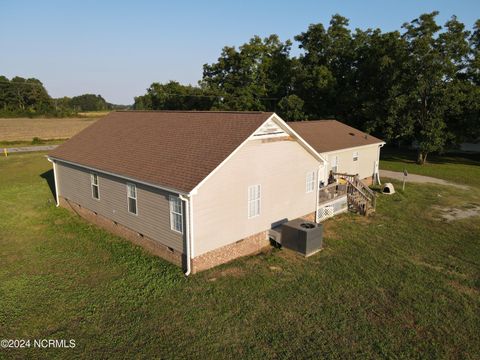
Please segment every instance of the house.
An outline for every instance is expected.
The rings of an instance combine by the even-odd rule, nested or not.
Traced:
[[[327,188],[328,170],[333,168],[328,161],[331,151],[319,152],[316,148],[321,142],[316,135],[321,136],[322,131],[311,128],[315,135],[306,142],[306,130],[297,124],[288,124],[274,113],[260,112],[242,112],[123,111],[111,113],[76,135],[47,155],[53,166],[57,200],[57,205],[67,208],[91,221],[144,247],[153,253],[184,267],[187,274],[207,269],[238,257],[254,253],[269,245],[268,236],[269,230],[280,221],[302,217],[311,221],[320,220],[317,214],[325,200],[320,196],[322,188]],[[339,194],[339,184],[334,191],[330,190],[327,195],[346,199],[347,193]],[[363,161],[358,169],[362,176],[372,170],[363,172]],[[336,168],[351,173],[351,168]],[[363,145],[355,142],[361,152]],[[359,152],[359,160],[365,155]],[[337,166],[344,162],[337,160]]]
[[[362,181],[367,185],[371,185],[378,170],[380,155],[380,150],[385,144],[385,142],[377,138],[352,127],[335,120],[310,120],[290,123],[291,127],[319,153],[327,160],[327,166],[324,170],[323,176],[328,178],[329,172],[340,173],[357,174]]]
[[[312,120],[290,123],[291,127],[319,153],[326,161],[326,166],[319,165],[319,179],[320,183],[319,198],[316,214],[316,221],[319,222],[337,214],[347,211],[349,203],[360,208],[360,212],[367,213],[370,209],[375,207],[375,194],[366,185],[371,185],[379,173],[380,149],[386,144],[382,140],[335,120]],[[357,190],[349,199],[347,195],[347,186],[339,187],[336,183],[328,185],[328,179],[331,175],[340,173],[350,180],[350,186]]]

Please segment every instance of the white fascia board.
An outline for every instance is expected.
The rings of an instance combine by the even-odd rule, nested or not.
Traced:
[[[165,187],[154,184],[137,179],[118,174],[99,169],[69,161],[54,157],[50,156],[47,156],[47,159],[56,161],[79,167],[92,171],[105,174],[122,179],[136,183],[163,190],[171,193],[184,195],[188,195],[188,193],[184,191],[181,191],[177,189]]]
[[[276,114],[275,113],[268,119],[272,119],[274,121],[288,133],[289,133],[294,136],[305,149],[315,157],[320,160],[326,163],[328,163],[327,159],[322,155],[323,154],[318,152],[306,141],[296,132],[282,119]]]
[[[387,143],[383,142],[377,142],[379,143],[374,143],[366,145],[357,146],[355,147],[343,148],[335,150],[324,152],[320,153],[324,156],[326,156],[332,154],[337,153],[354,150],[360,150],[366,148],[375,146],[376,147],[383,146]]]
[[[199,188],[211,177],[224,166],[224,164],[230,160],[247,142],[253,139],[259,139],[259,137],[254,135],[269,121],[272,120],[278,125],[285,131],[290,134],[294,136],[299,142],[311,155],[324,162],[327,163],[327,161],[322,155],[317,152],[302,138],[289,126],[277,115],[274,113],[269,117],[259,126],[253,131],[251,135],[244,140],[232,153],[228,156],[211,172],[201,181],[200,181],[190,193],[191,194],[196,194]]]
[[[254,134],[257,133],[258,130],[262,128],[265,123],[269,121],[272,116],[271,116],[265,120],[262,124],[255,129],[249,137],[248,137],[235,149],[214,169],[201,181],[200,181],[190,193],[192,194],[196,194],[197,193],[199,188],[211,177],[224,166],[224,164],[230,160],[248,141],[254,138]]]

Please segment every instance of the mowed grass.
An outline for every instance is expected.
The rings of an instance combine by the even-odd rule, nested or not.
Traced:
[[[416,152],[407,150],[403,150],[388,148],[382,149],[381,156],[380,168],[386,170],[398,171],[402,172],[405,168],[409,173],[430,176],[439,178],[462,184],[480,187],[480,179],[478,166],[480,166],[480,154],[449,154],[441,156],[436,154],[432,154],[427,157],[427,163],[423,165],[416,164]]]
[[[93,123],[99,117],[86,117],[82,118],[0,118],[0,141],[5,142],[29,142],[36,137],[43,139],[64,139],[69,138]]]
[[[64,210],[56,208],[47,181],[51,181],[50,166],[41,153],[13,155],[0,161],[0,338],[33,339],[76,339],[75,349],[0,349],[0,358],[201,358],[205,359],[312,358],[478,358],[480,351],[480,223],[478,217],[449,222],[438,220],[439,213],[432,206],[469,206],[480,203],[479,188],[465,191],[434,185],[409,184],[405,193],[379,197],[377,213],[369,219],[348,213],[325,222],[325,249],[307,260],[286,250],[273,250],[260,255],[245,258],[185,279],[180,269],[146,253],[140,248],[93,226]],[[480,177],[480,167],[467,164],[473,173]]]

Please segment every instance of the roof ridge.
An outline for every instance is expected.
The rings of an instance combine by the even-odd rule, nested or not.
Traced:
[[[287,121],[287,123],[299,124],[303,124],[317,122],[338,122],[344,124],[342,121],[334,119],[316,119],[312,120],[308,120],[292,121]]]
[[[199,110],[116,110],[112,112],[120,113],[125,112],[143,113],[147,112],[158,113],[218,113],[239,114],[268,114],[272,113],[273,114],[275,112],[263,111],[221,111]]]
[[[332,121],[344,123],[336,119],[311,119],[313,120],[308,120],[305,122],[315,122],[319,121],[323,122]]]

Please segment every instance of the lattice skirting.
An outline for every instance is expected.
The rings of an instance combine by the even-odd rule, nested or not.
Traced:
[[[321,222],[338,214],[344,212],[348,210],[347,196],[345,195],[330,202],[318,205],[317,213],[316,218],[317,222]]]

